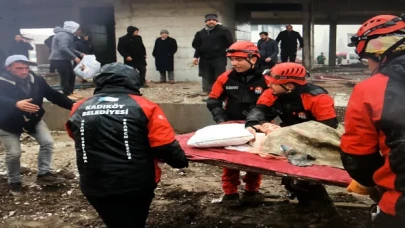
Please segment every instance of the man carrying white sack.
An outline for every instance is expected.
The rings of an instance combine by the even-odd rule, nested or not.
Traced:
[[[333,99],[324,88],[308,83],[306,79],[310,75],[302,64],[290,63],[281,63],[272,68],[269,74],[271,82],[268,87],[272,88],[264,92],[258,101],[256,107],[252,109],[247,118],[245,126],[253,134],[259,131],[268,133],[264,127],[266,122],[270,122],[278,116],[282,120],[281,127],[285,127],[309,121],[317,121],[333,128],[337,128],[338,124]],[[325,218],[331,223],[336,223],[334,227],[343,227],[338,224],[340,220],[339,216],[335,217],[337,219],[331,219],[336,213],[336,209],[325,188],[322,184],[314,183],[306,181],[297,181],[287,178],[283,178],[282,183],[291,194],[290,199],[297,197],[300,206],[305,209],[313,210]]]
[[[227,51],[227,57],[230,58],[233,68],[220,75],[214,84],[211,92],[207,101],[207,106],[213,116],[215,122],[220,124],[229,121],[242,121],[246,119],[248,113],[255,105],[260,96],[268,87],[265,78],[262,74],[261,70],[257,63],[260,58],[260,54],[258,48],[252,42],[242,41],[233,44]],[[227,206],[237,206],[240,202],[238,191],[238,185],[240,185],[240,171],[226,168],[223,168],[222,181],[222,187],[225,194],[221,202]],[[260,201],[259,188],[261,184],[262,174],[247,172],[243,179],[246,184],[242,200],[245,203],[249,202],[252,203]],[[223,102],[227,103],[223,108]]]

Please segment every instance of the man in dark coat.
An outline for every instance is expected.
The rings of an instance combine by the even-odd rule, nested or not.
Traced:
[[[77,50],[85,54],[94,54],[94,51],[93,46],[90,39],[89,35],[85,34],[84,34],[79,38],[75,40],[76,50]]]
[[[156,39],[155,44],[152,55],[155,57],[155,62],[156,68],[160,73],[161,76],[160,79],[161,84],[166,82],[166,72],[168,72],[168,77],[170,85],[175,83],[174,78],[174,55],[177,51],[178,46],[176,40],[170,37],[169,36],[169,32],[166,30],[161,30],[161,37]]]
[[[146,49],[143,43],[142,38],[139,34],[139,28],[132,26],[127,27],[127,34],[119,38],[118,47],[117,46],[118,51],[124,59],[124,64],[131,66],[139,71],[141,87],[149,87],[146,83],[146,65],[147,67],[146,59],[147,55],[146,53]]]
[[[208,94],[210,93],[212,87],[219,75],[220,75],[226,71],[227,60],[226,55],[226,49],[230,47],[234,42],[232,34],[230,30],[224,26],[218,24],[218,16],[215,14],[206,14],[205,19],[206,27],[196,33],[191,46],[195,49],[194,60],[194,64],[199,66],[199,74],[202,78],[202,90]]]
[[[279,51],[278,47],[278,43],[274,40],[270,38],[269,37],[267,32],[261,32],[260,35],[261,39],[258,41],[257,46],[260,52],[261,57],[260,60],[260,64],[262,68],[267,69],[271,69],[278,61],[278,60],[277,56]]]
[[[295,62],[296,58],[297,50],[301,50],[303,46],[303,39],[299,33],[293,30],[293,28],[291,25],[287,25],[285,31],[280,32],[276,39],[277,43],[281,41],[280,47],[281,51],[281,61],[284,62]],[[297,39],[299,42],[299,48],[297,49],[298,44],[297,43]]]
[[[29,50],[33,50],[33,48],[32,46],[23,36],[18,34],[18,35],[15,36],[15,40],[11,46],[10,47],[8,53],[9,56],[14,55],[23,55],[27,57],[29,60]]]
[[[7,171],[7,176],[11,194],[15,196],[21,195],[21,185],[20,162],[21,152],[20,137],[22,133],[26,133],[34,137],[40,146],[38,157],[38,169],[37,182],[40,184],[57,184],[64,180],[51,173],[51,164],[54,144],[48,128],[42,118],[45,113],[43,106],[43,102],[44,98],[61,107],[70,110],[74,102],[64,95],[53,89],[49,86],[43,78],[36,75],[30,70],[30,66],[36,66],[37,64],[29,61],[24,55],[14,55],[7,58],[4,65],[6,71],[0,71],[0,106],[2,110],[0,113],[0,139],[5,149],[5,156]]]

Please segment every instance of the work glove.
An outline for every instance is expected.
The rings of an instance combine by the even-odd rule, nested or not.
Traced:
[[[363,195],[370,195],[372,192],[374,188],[375,187],[367,187],[360,184],[356,181],[354,180],[353,179],[347,188],[347,191]]]

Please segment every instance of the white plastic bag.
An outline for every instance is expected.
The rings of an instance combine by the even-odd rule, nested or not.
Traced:
[[[99,70],[100,70],[101,66],[100,62],[97,61],[95,55],[85,55],[81,61],[74,69],[75,74],[83,78],[84,79],[92,79]]]
[[[213,125],[205,127],[199,130],[191,137],[187,143],[187,145],[194,147],[204,148],[215,147],[222,147],[240,145],[247,143],[255,137],[247,130],[245,128],[244,124],[220,124],[218,125]]]

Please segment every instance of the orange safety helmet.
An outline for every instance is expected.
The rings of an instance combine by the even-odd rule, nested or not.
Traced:
[[[404,14],[400,16],[390,15],[379,15],[372,18],[363,23],[355,35],[351,37],[351,43],[347,45],[350,47],[356,47],[355,51],[359,56],[360,58],[364,58],[366,55],[365,51],[367,44],[369,40],[374,39],[380,36],[390,34],[405,28],[405,16]],[[399,43],[398,41],[398,45],[393,45],[390,52],[396,48],[403,43],[403,42]],[[382,55],[382,57],[386,55],[388,50]]]
[[[306,78],[310,76],[309,73],[303,65],[296,63],[289,62],[285,62],[285,63],[276,64],[271,70],[267,70],[262,73],[266,76],[266,81],[274,84],[278,84],[295,83],[300,85],[304,85],[308,82],[306,82]]]
[[[233,44],[226,50],[227,54],[226,56],[229,57],[235,57],[250,58],[256,56],[254,57],[260,58],[260,54],[259,50],[256,45],[251,42],[247,41],[240,41]]]

